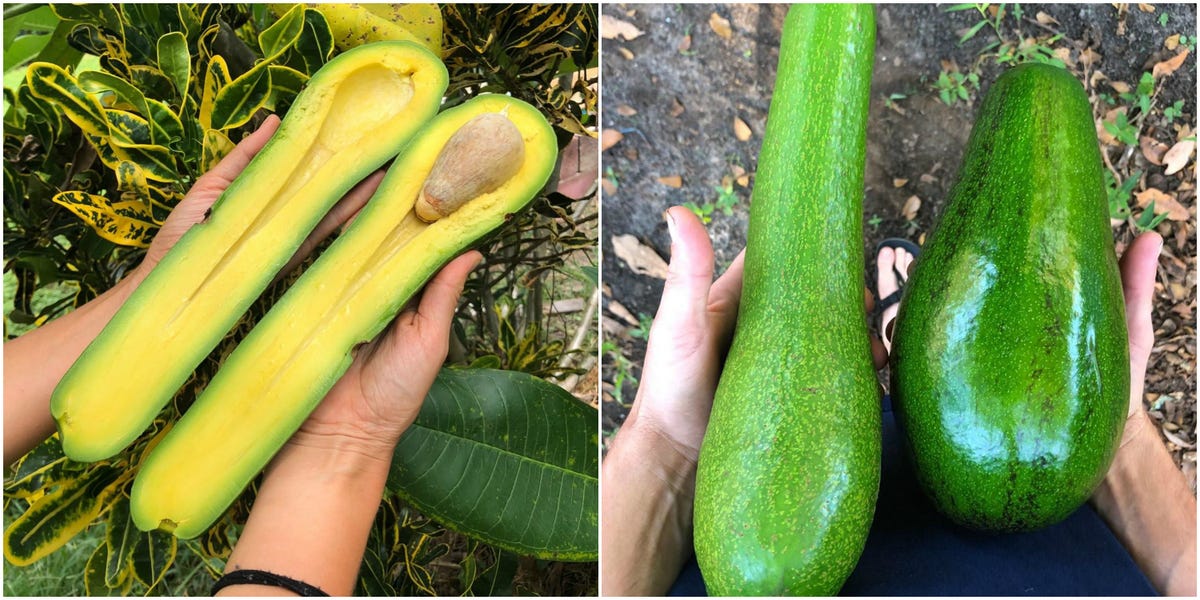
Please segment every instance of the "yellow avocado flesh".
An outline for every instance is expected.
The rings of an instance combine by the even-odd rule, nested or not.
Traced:
[[[131,512],[139,529],[170,529],[181,539],[203,534],[295,431],[350,364],[353,347],[378,335],[410,297],[441,267],[534,198],[553,172],[558,152],[554,135],[540,112],[509,97],[485,95],[438,115],[408,146],[353,224],[290,289],[230,356],[199,399],[143,465],[133,488]],[[474,198],[448,216],[428,225],[415,217],[413,205],[442,146],[459,127],[480,113],[502,111],[516,124],[525,143],[525,159],[516,174],[497,189]]]
[[[415,44],[393,42],[364,46],[339,56],[314,75],[273,137],[213,207],[209,220],[193,227],[150,274],[62,380],[52,396],[52,413],[57,421],[66,454],[75,460],[94,461],[115,455],[141,433],[280,270],[331,206],[352,186],[392,156],[438,108],[446,85],[446,70],[436,58]]]

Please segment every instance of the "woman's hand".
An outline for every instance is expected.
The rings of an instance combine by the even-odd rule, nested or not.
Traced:
[[[447,354],[451,324],[466,278],[483,257],[478,251],[470,251],[447,264],[426,286],[421,297],[398,315],[389,329],[377,339],[358,348],[351,366],[297,432],[289,444],[343,444],[365,454],[390,460],[392,451],[400,436],[414,420]]]
[[[1154,342],[1152,307],[1157,260],[1164,241],[1157,233],[1149,232],[1136,238],[1121,257],[1121,271],[1125,298],[1130,354],[1130,398],[1124,432],[1111,467],[1092,499],[1097,510],[1157,590],[1164,595],[1194,597],[1196,593],[1196,501],[1186,481],[1166,450],[1143,407],[1145,373]]]

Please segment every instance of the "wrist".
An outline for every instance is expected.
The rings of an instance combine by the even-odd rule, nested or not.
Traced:
[[[271,462],[267,469],[267,475],[291,465],[302,465],[302,470],[310,473],[354,475],[383,473],[385,479],[390,467],[394,445],[389,446],[379,440],[360,435],[355,435],[342,431],[335,432],[331,431],[316,432],[301,430],[293,435]]]

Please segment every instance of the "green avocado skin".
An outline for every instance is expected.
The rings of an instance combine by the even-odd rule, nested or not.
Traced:
[[[892,388],[894,406],[919,482],[939,510],[953,521],[973,529],[1008,532],[1037,529],[1064,519],[1087,499],[1106,473],[1122,431],[1129,399],[1129,358],[1122,289],[1107,212],[1106,191],[1091,110],[1083,88],[1066,70],[1046,65],[1024,64],[1002,74],[988,92],[968,142],[960,178],[908,281],[894,329]]]
[[[879,482],[881,425],[878,382],[872,365],[863,296],[862,209],[866,126],[875,35],[874,12],[870,5],[798,5],[791,8],[784,22],[778,69],[753,194],[744,267],[744,282],[735,334],[721,377],[699,459],[694,510],[696,555],[710,595],[831,595],[837,592],[858,561],[873,517]]]

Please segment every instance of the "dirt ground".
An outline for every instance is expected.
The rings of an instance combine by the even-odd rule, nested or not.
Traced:
[[[617,142],[602,153],[604,184],[602,219],[605,353],[603,423],[606,441],[622,425],[634,397],[645,346],[645,323],[656,311],[664,280],[653,275],[639,274],[614,251],[613,239],[627,234],[665,260],[669,257],[669,238],[661,213],[670,206],[689,202],[712,210],[710,228],[720,273],[743,247],[755,167],[771,96],[785,5],[606,5],[603,43],[602,126]],[[1059,52],[1074,73],[1087,82],[1098,119],[1114,120],[1113,109],[1132,102],[1118,97],[1124,82],[1136,89],[1140,75],[1183,50],[1167,38],[1181,33],[1195,45],[1195,5],[1153,5],[1154,11],[1099,5],[1021,5],[1023,17],[1003,16],[998,32],[986,25],[960,46],[959,37],[983,18],[978,11],[945,12],[945,5],[880,5],[877,9],[877,41],[868,132],[864,225],[867,262],[873,264],[874,245],[886,236],[921,240],[936,222],[957,171],[979,100],[1002,69],[986,46],[999,40],[1037,42]],[[1167,239],[1160,263],[1154,318],[1157,340],[1147,376],[1147,404],[1173,454],[1195,489],[1195,163],[1170,176],[1140,150],[1109,138],[1102,146],[1112,164],[1107,167],[1122,180],[1142,171],[1132,193],[1136,198],[1152,187],[1176,200],[1184,211],[1155,227]],[[1177,128],[1195,124],[1196,61],[1190,53],[1172,75],[1160,78],[1153,108],[1140,124],[1140,135],[1170,147],[1190,133]],[[942,71],[978,75],[978,87],[966,83],[969,100],[944,104],[934,86]],[[1130,218],[1113,225],[1120,253],[1136,233]],[[1182,100],[1181,115],[1168,120],[1162,109]],[[734,119],[749,125],[750,138],[738,140]],[[920,199],[915,213],[903,214],[913,195]],[[629,34],[611,38],[613,19]],[[728,215],[718,207],[733,198],[726,185],[737,198]],[[1146,210],[1131,198],[1134,218]],[[1105,105],[1102,94],[1115,100]]]

